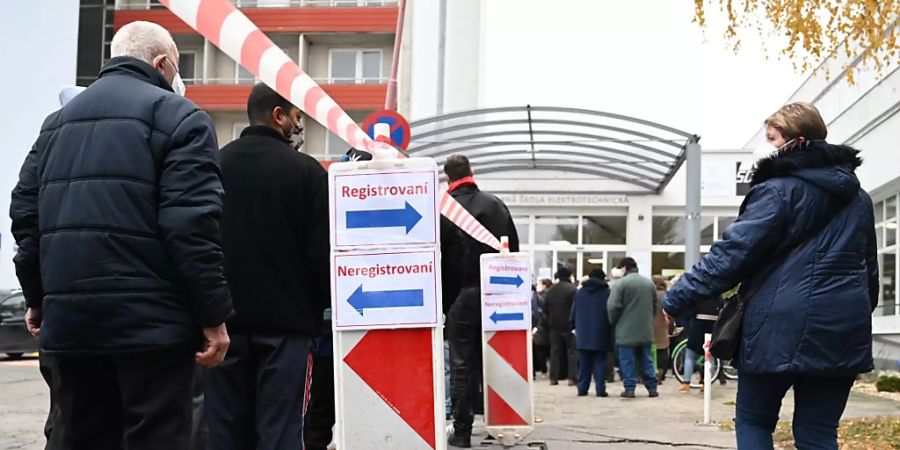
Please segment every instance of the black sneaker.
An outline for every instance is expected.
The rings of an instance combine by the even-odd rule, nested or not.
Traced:
[[[462,448],[471,448],[471,436],[458,434],[454,431],[448,439],[448,444],[455,447]]]
[[[587,396],[588,393],[586,391],[582,392],[580,390],[577,394],[578,397],[582,397]]]
[[[654,391],[649,391],[649,397],[651,398],[655,398],[659,397],[659,394],[657,390],[652,390]]]
[[[628,398],[632,399],[635,398],[635,393],[632,391],[626,391],[628,390],[624,391],[620,394],[620,397],[624,398]]]
[[[610,395],[606,392],[608,391],[603,391],[596,394],[597,397],[604,397],[604,398],[609,396]]]

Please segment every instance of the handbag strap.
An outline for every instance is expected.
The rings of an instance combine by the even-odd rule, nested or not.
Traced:
[[[775,256],[772,260],[781,261],[777,264],[767,264],[764,270],[754,275],[751,279],[760,279],[764,280],[773,274],[776,269],[780,268],[783,262],[811,239],[816,236],[830,224],[852,201],[854,197],[846,199],[841,199],[840,203],[833,213],[828,216],[827,219],[820,222],[806,231],[802,238],[797,244],[785,248]],[[763,283],[759,283],[749,290],[741,293],[741,297],[744,302],[749,301],[756,293]]]

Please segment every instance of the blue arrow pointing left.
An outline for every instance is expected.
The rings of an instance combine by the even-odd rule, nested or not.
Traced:
[[[490,276],[490,284],[503,285],[513,285],[519,287],[525,282],[519,274],[514,277]]]
[[[362,316],[365,309],[387,308],[408,307],[419,307],[424,305],[424,293],[422,289],[414,290],[370,291],[364,291],[361,284],[351,295],[348,299],[348,303],[356,309]]]
[[[422,218],[421,214],[406,201],[404,209],[363,210],[346,212],[346,225],[348,229],[374,228],[405,227],[407,235]]]
[[[524,320],[524,314],[520,312],[518,313],[499,313],[495,310],[490,317],[490,318],[495,324],[499,321],[519,321]]]

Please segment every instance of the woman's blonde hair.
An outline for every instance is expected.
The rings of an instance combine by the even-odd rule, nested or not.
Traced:
[[[657,289],[657,290],[661,290],[664,291],[668,290],[668,283],[664,277],[660,275],[653,275],[651,278]]]
[[[818,110],[813,104],[804,102],[798,102],[785,105],[764,121],[764,125],[777,129],[786,140],[795,139],[801,137],[811,140],[824,140],[827,136],[827,127]]]

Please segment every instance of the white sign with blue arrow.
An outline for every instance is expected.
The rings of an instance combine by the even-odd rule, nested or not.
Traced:
[[[482,323],[484,331],[515,330],[528,330],[532,328],[531,315],[532,299],[530,262],[528,253],[523,252],[518,253],[492,254],[482,254],[480,262],[482,296]]]
[[[487,294],[518,293],[530,295],[531,291],[531,275],[527,253],[502,255],[498,254],[485,255],[481,265],[481,273],[482,293]]]
[[[409,167],[388,171],[373,169],[352,170],[352,164],[342,164],[329,171],[331,192],[330,196],[332,219],[332,246],[337,249],[350,249],[368,246],[390,247],[416,245],[434,245],[438,244],[438,179],[435,167]],[[434,161],[411,161],[434,166]]]
[[[438,284],[440,266],[437,252],[433,250],[370,253],[356,252],[334,254],[332,272],[334,279],[332,303],[335,307],[334,328],[339,330],[420,327],[438,326],[441,311]]]
[[[531,299],[520,294],[499,294],[497,295],[486,295],[482,296],[482,322],[484,331],[513,330],[529,330],[532,328],[531,317]]]

